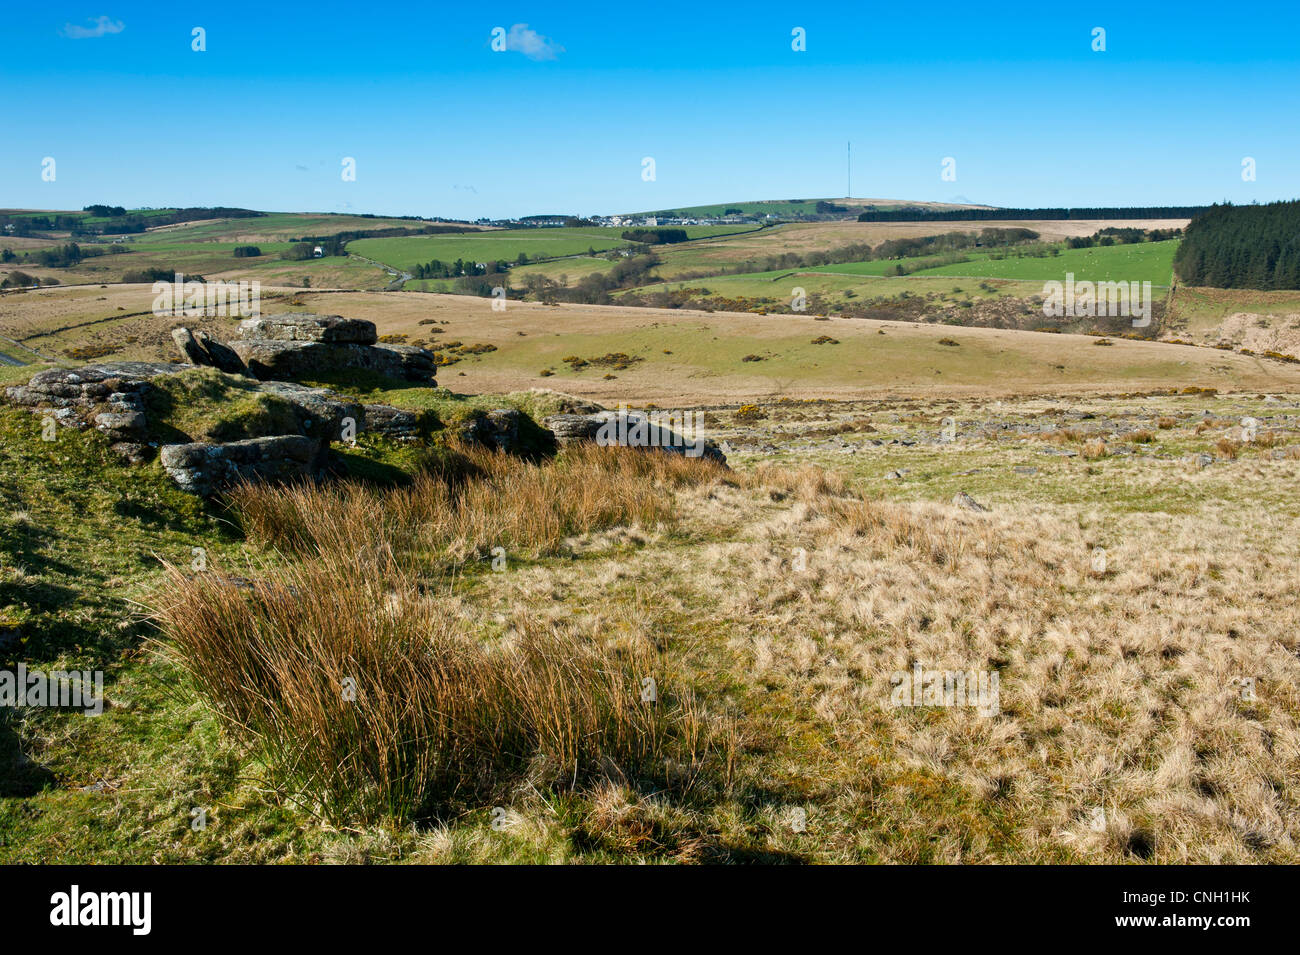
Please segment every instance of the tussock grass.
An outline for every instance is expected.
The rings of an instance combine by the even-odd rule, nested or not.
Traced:
[[[346,576],[320,564],[299,564],[247,588],[215,574],[189,577],[172,567],[170,595],[158,612],[166,649],[240,742],[263,759],[277,785],[312,811],[337,824],[408,819],[452,802],[501,794],[512,783],[540,771],[553,783],[570,785],[615,773],[667,778],[668,760],[692,773],[714,743],[710,723],[689,690],[678,688],[652,646],[610,646],[574,628],[543,624],[520,615],[500,641],[482,642],[459,618],[400,575],[368,568]],[[656,699],[642,699],[646,679],[654,680]]]
[[[1215,444],[1215,448],[1221,458],[1231,460],[1236,460],[1240,453],[1243,447],[1243,443],[1235,439],[1225,437],[1218,440]]]
[[[1041,434],[1041,440],[1053,444],[1078,443],[1085,440],[1085,434],[1076,428],[1057,428]]]
[[[1051,861],[1274,862],[1295,860],[1296,793],[1289,784],[1296,744],[1295,609],[1284,597],[1296,555],[1287,520],[1249,511],[1245,526],[1235,526],[1212,507],[1186,516],[1131,514],[1122,525],[1077,504],[1004,503],[978,518],[941,503],[822,498],[770,512],[750,538],[714,548],[691,572],[698,593],[719,594],[718,611],[740,621],[729,644],[767,717],[744,724],[773,754],[765,763],[741,760],[740,780],[757,774],[762,789],[798,765],[798,804],[807,806],[823,857],[901,862]],[[930,669],[985,670],[1001,674],[1001,712],[990,718],[960,707],[893,708],[891,675],[918,664]],[[1096,572],[1093,553],[1100,545],[1108,554],[1107,570]],[[1243,676],[1254,679],[1254,699],[1243,698]],[[807,550],[801,568],[790,566],[795,547]]]
[[[399,490],[380,491],[360,485],[237,488],[229,504],[252,538],[298,560],[264,567],[253,582],[214,573],[191,576],[169,565],[167,591],[155,613],[165,649],[240,742],[264,761],[277,787],[332,823],[399,821],[502,790],[528,776],[571,787],[594,778],[646,777],[689,788],[705,757],[728,748],[726,729],[717,729],[649,640],[621,641],[517,612],[501,637],[488,637],[429,590],[427,573],[449,552],[462,554],[504,544],[536,554],[554,553],[565,535],[623,524],[664,522],[671,518],[669,487],[710,481],[722,472],[716,465],[664,454],[592,447],[578,449],[547,467],[489,452],[465,451],[459,462]]]
[[[674,523],[671,488],[715,480],[726,471],[711,461],[670,454],[652,454],[632,449],[579,446],[566,450],[553,464],[533,463],[489,450],[463,448],[419,475],[409,488],[379,489],[356,483],[280,488],[250,485],[233,488],[228,497],[231,508],[253,542],[285,552],[349,565],[356,562],[442,568],[488,554],[495,548],[535,557],[557,554],[566,537],[616,525],[650,526]]]
[[[764,462],[752,471],[744,472],[736,478],[744,487],[765,489],[781,497],[790,496],[803,501],[810,501],[826,496],[844,496],[850,493],[848,483],[844,476],[813,465],[808,465],[798,468],[783,467]]]
[[[1109,453],[1109,449],[1104,439],[1097,438],[1087,442],[1082,449],[1081,455],[1084,460],[1098,460],[1107,457]]]

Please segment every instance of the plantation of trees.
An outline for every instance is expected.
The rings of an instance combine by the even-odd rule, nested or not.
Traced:
[[[868,209],[857,217],[860,222],[1026,220],[1121,219],[1188,218],[1207,210],[1205,206],[1179,206],[1175,207],[1122,207],[1060,208],[1013,208],[934,210],[914,207],[904,207],[890,210]]]
[[[1216,205],[1190,222],[1174,259],[1175,271],[1181,281],[1190,285],[1268,290],[1300,288],[1300,200],[1248,206]]]
[[[621,234],[623,239],[634,242],[648,244],[672,244],[687,241],[689,237],[686,230],[678,228],[638,228],[626,230]]]
[[[417,279],[433,279],[490,275],[496,274],[502,271],[502,263],[495,260],[485,263],[467,262],[459,258],[453,262],[448,263],[435,259],[427,263],[415,265],[412,270],[412,276]]]

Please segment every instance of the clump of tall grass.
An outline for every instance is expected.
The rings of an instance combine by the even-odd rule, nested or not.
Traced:
[[[580,630],[518,615],[501,638],[488,639],[428,589],[429,572],[444,566],[446,555],[501,546],[545,554],[558,549],[564,535],[625,523],[669,522],[672,514],[671,486],[710,481],[724,472],[710,462],[628,449],[577,448],[550,465],[532,464],[491,452],[469,451],[450,468],[424,474],[409,488],[380,490],[358,484],[236,487],[228,503],[252,539],[279,550],[282,560],[267,559],[252,583],[215,572],[190,575],[172,566],[155,614],[163,648],[236,737],[265,764],[275,785],[330,822],[401,821],[452,803],[496,793],[545,767],[547,779],[570,786],[601,774],[689,782],[710,753],[731,746],[649,640],[611,642]]]
[[[500,640],[487,642],[470,633],[465,622],[400,574],[365,568],[349,575],[314,561],[279,570],[249,586],[214,573],[191,576],[170,567],[170,591],[156,613],[166,650],[236,738],[266,765],[275,784],[313,812],[335,823],[405,820],[448,803],[497,793],[544,764],[553,780],[571,786],[614,768],[626,776],[667,777],[666,763],[696,767],[713,745],[711,724],[687,688],[678,688],[653,646],[638,644],[611,646],[578,630],[521,616]]]
[[[1039,435],[1040,440],[1053,444],[1076,443],[1086,440],[1086,434],[1074,428],[1057,428],[1050,431],[1044,432]]]
[[[833,525],[855,536],[873,541],[886,553],[896,553],[901,549],[923,555],[935,564],[955,567],[970,550],[971,540],[958,523],[950,521],[937,521],[916,516],[908,507],[896,503],[831,497],[817,502],[813,508],[830,519]]]
[[[309,554],[326,560],[395,562],[403,566],[435,570],[503,547],[507,552],[543,556],[559,553],[566,537],[617,525],[671,526],[675,518],[671,488],[716,480],[726,471],[708,459],[624,448],[581,445],[567,449],[551,463],[534,463],[493,451],[466,448],[434,469],[419,474],[408,488],[382,489],[356,483],[278,487],[245,484],[229,491],[228,504],[250,540],[288,554]]]
[[[843,475],[810,464],[796,469],[763,462],[752,470],[740,473],[734,478],[741,486],[766,489],[784,496],[792,496],[799,500],[810,501],[827,496],[836,497],[853,496]]]
[[[1215,448],[1221,458],[1231,460],[1237,459],[1243,447],[1243,443],[1235,439],[1225,437],[1218,440],[1215,444]]]
[[[1105,440],[1101,438],[1096,438],[1085,443],[1081,452],[1081,455],[1084,460],[1099,460],[1109,456],[1109,448]]]

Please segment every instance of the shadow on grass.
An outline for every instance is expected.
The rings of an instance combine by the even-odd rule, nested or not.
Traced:
[[[30,797],[55,784],[55,775],[43,766],[29,759],[23,750],[17,726],[17,717],[10,709],[0,709],[0,799]]]

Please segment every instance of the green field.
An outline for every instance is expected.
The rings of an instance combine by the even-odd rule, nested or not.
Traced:
[[[920,270],[914,274],[1008,279],[1030,281],[1064,280],[1067,273],[1073,273],[1076,281],[1150,281],[1155,286],[1168,287],[1172,276],[1172,260],[1179,240],[1063,250],[1056,256],[989,258]]]
[[[417,236],[357,240],[348,244],[348,251],[405,271],[435,259],[452,263],[457,259],[478,262],[516,262],[522,252],[531,260],[583,255],[592,249],[598,252],[627,247],[630,243],[622,238],[623,228],[563,228],[500,230],[453,235]],[[734,235],[759,231],[751,226],[695,226],[684,229],[692,240]]]
[[[530,258],[549,258],[586,253],[590,249],[601,251],[627,246],[628,242],[620,237],[621,230],[603,229],[556,229],[493,230],[477,234],[418,236],[356,240],[348,245],[349,252],[407,271],[432,260],[453,262],[457,259],[479,262],[501,261],[514,263],[522,252]]]
[[[258,243],[310,236],[325,236],[341,232],[391,228],[419,228],[429,223],[418,220],[394,219],[347,215],[287,213],[272,212],[259,217],[206,220],[184,223],[131,237],[138,242],[149,244],[179,241],[190,242],[224,241],[246,243],[241,237],[252,236],[258,237]]]
[[[897,266],[904,265],[914,272],[927,271],[936,271],[942,260],[938,255],[904,259],[884,259],[819,266],[809,271],[820,273],[883,277],[891,274]],[[969,256],[972,260],[987,258],[985,253],[976,253]]]
[[[590,275],[605,272],[614,266],[615,262],[599,257],[580,256],[531,265],[513,267],[510,271],[511,285],[522,286],[529,275],[538,274],[560,283],[571,285]]]
[[[894,298],[906,293],[916,296],[937,295],[941,302],[950,295],[954,300],[991,298],[1000,295],[1027,297],[1041,291],[1038,286],[1028,283],[1003,286],[992,290],[979,288],[975,282],[963,282],[958,278],[931,274],[901,277],[860,274],[837,274],[820,270],[783,270],[711,277],[644,286],[631,291],[640,292],[694,289],[698,297],[745,299],[768,299],[776,304],[789,305],[795,287],[803,288],[806,294],[818,294],[839,299],[842,305],[850,299]]]

